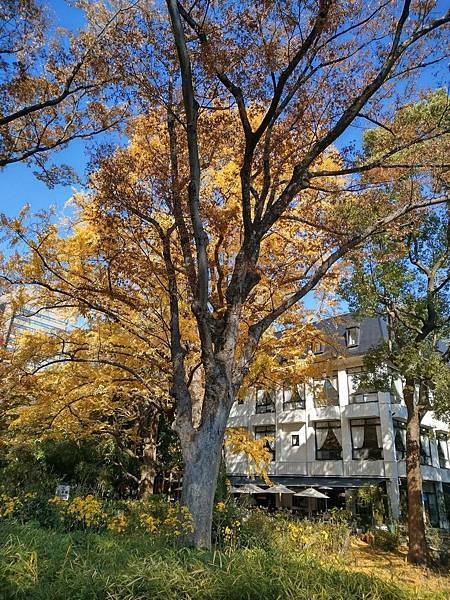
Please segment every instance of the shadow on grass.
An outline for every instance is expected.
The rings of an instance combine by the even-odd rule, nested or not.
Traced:
[[[142,536],[119,536],[78,532],[69,534],[46,530],[31,524],[23,525],[5,522],[0,527],[0,598],[7,600],[86,600],[90,599],[121,600],[282,600],[410,600],[414,598],[445,598],[444,595],[419,595],[414,591],[369,575],[348,572],[336,566],[329,566],[312,558],[290,551],[285,554],[259,548],[241,549],[230,552],[203,552],[186,549],[177,550],[157,545]]]

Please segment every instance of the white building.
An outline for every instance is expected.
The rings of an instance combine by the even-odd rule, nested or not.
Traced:
[[[29,331],[54,333],[58,331],[65,331],[68,327],[68,322],[61,319],[56,311],[41,308],[30,305],[25,306],[20,309],[14,309],[12,305],[5,297],[0,300],[0,345],[6,347],[9,351],[14,348],[16,338],[23,332]]]
[[[230,414],[229,427],[246,427],[255,437],[270,436],[276,440],[270,444],[273,458],[268,474],[274,483],[281,483],[296,491],[308,486],[324,488],[329,498],[328,507],[343,505],[346,497],[354,495],[352,490],[375,483],[383,490],[392,520],[398,520],[402,498],[406,493],[405,445],[407,409],[402,400],[402,382],[393,380],[392,388],[388,393],[363,388],[356,376],[362,371],[363,357],[367,350],[379,344],[387,334],[383,319],[371,318],[355,319],[348,315],[337,318],[322,322],[319,326],[327,340],[333,339],[333,350],[325,343],[317,343],[313,349],[318,361],[322,361],[324,366],[332,363],[333,369],[315,379],[291,389],[272,391],[257,390],[244,402],[236,402]],[[450,442],[447,425],[435,419],[430,412],[422,420],[421,452],[424,506],[431,525],[448,529],[450,518]],[[233,484],[238,485],[247,481],[247,463],[244,455],[227,455],[227,472]],[[306,499],[287,495],[282,497],[282,506],[301,509]],[[316,510],[324,509],[318,500]]]

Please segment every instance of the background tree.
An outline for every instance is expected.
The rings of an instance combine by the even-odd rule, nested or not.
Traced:
[[[68,331],[26,333],[18,337],[14,350],[8,348],[2,351],[2,358],[7,364],[7,374],[0,385],[2,394],[4,419],[8,420],[10,442],[21,444],[47,438],[73,438],[95,436],[112,439],[119,451],[116,455],[117,467],[121,469],[131,488],[136,486],[140,498],[152,494],[157,470],[158,427],[161,415],[169,415],[173,413],[168,392],[169,375],[162,350],[159,362],[155,359],[148,368],[149,351],[138,339],[124,334],[123,330],[112,324],[98,321],[85,327],[72,328]]]
[[[416,208],[435,201],[431,189],[425,197],[382,202],[357,175],[388,163],[394,169],[394,157],[405,148],[405,141],[395,134],[390,150],[367,162],[346,149],[339,155],[332,146],[357,118],[370,123],[383,122],[420,69],[443,60],[441,39],[449,16],[437,17],[431,2],[352,2],[346,6],[327,0],[316,3],[241,2],[198,2],[188,10],[177,0],[166,0],[167,14],[162,9],[155,19],[142,11],[136,15],[133,34],[121,50],[120,61],[128,65],[143,96],[153,108],[145,136],[145,157],[138,144],[99,159],[99,170],[91,177],[91,193],[83,208],[83,221],[101,223],[103,229],[95,243],[98,260],[93,264],[67,254],[68,242],[44,225],[30,234],[20,219],[5,224],[33,253],[32,267],[18,275],[22,260],[15,255],[4,269],[5,279],[13,284],[33,283],[46,289],[51,302],[67,301],[102,312],[136,334],[149,326],[157,299],[163,297],[173,374],[171,392],[176,404],[175,428],[179,435],[184,461],[182,500],[192,514],[195,529],[191,542],[209,547],[213,501],[225,428],[230,410],[264,334],[304,316],[298,303],[320,283],[330,287],[329,277],[340,260],[368,238]],[[437,134],[435,124],[407,140],[407,147],[433,139]],[[367,222],[352,217],[364,212]]]

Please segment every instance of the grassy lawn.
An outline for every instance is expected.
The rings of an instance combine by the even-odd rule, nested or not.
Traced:
[[[448,578],[406,566],[402,553],[375,552],[362,543],[354,542],[344,558],[335,559],[331,556],[315,556],[289,550],[285,553],[267,548],[244,548],[213,552],[203,552],[185,549],[177,550],[160,545],[145,535],[123,535],[76,532],[70,534],[44,529],[31,523],[21,525],[13,521],[0,522],[0,599],[49,600],[86,599],[169,600],[186,599],[273,600],[278,599],[313,600],[450,599]]]

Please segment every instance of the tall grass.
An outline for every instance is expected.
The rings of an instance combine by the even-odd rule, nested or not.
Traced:
[[[444,599],[445,595],[416,594],[413,590],[366,575],[345,572],[339,565],[330,566],[310,555],[287,548],[285,552],[268,548],[243,548],[212,552],[167,548],[143,535],[119,535],[82,532],[65,533],[41,528],[33,523],[19,524],[12,521],[5,521],[0,524],[0,599],[5,600],[86,600],[94,599],[117,600],[279,600],[381,600]]]

